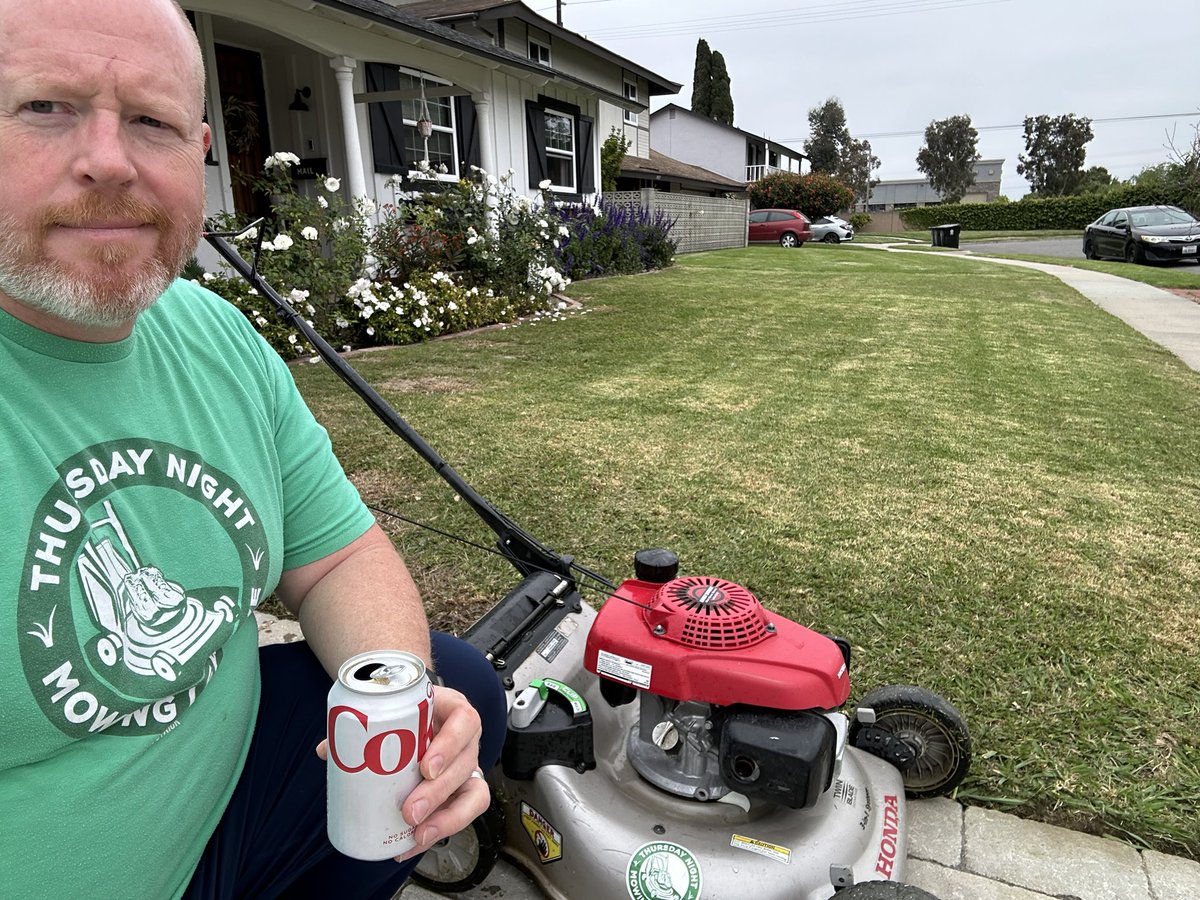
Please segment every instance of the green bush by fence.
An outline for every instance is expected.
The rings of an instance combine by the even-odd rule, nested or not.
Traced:
[[[1162,190],[1128,184],[1104,193],[1047,198],[1031,198],[1009,203],[963,204],[949,204],[911,208],[900,212],[901,221],[910,229],[925,229],[937,225],[955,223],[970,231],[978,230],[987,231],[1057,229],[1081,229],[1110,209],[1126,206],[1165,204],[1178,205],[1196,214],[1199,197],[1185,195],[1181,190],[1168,196]]]

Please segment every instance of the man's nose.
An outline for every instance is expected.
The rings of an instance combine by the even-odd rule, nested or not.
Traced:
[[[105,111],[97,111],[86,117],[76,158],[75,176],[93,187],[118,187],[127,185],[137,179],[137,169],[129,148],[130,137],[124,128],[119,115]]]

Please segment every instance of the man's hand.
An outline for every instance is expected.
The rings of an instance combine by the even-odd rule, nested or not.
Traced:
[[[478,773],[478,754],[481,726],[478,714],[461,693],[450,688],[434,686],[433,738],[420,765],[423,780],[403,802],[401,809],[404,820],[415,827],[414,835],[417,845],[395,860],[399,862],[425,852],[436,842],[460,831],[488,808],[491,793],[486,782]],[[317,746],[318,756],[327,759],[327,740]]]

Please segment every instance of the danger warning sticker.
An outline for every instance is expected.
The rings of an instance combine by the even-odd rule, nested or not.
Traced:
[[[545,864],[562,859],[562,835],[537,810],[522,800],[521,805],[521,822],[532,842],[541,863]]]

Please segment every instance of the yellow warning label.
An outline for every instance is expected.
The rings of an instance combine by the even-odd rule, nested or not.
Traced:
[[[741,835],[733,834],[731,840],[731,847],[742,849],[779,861],[785,864],[790,864],[791,850],[785,847],[772,844]]]
[[[546,864],[562,858],[562,834],[550,824],[539,812],[526,802],[522,801],[521,806],[521,818],[522,824],[534,846],[541,863]]]

